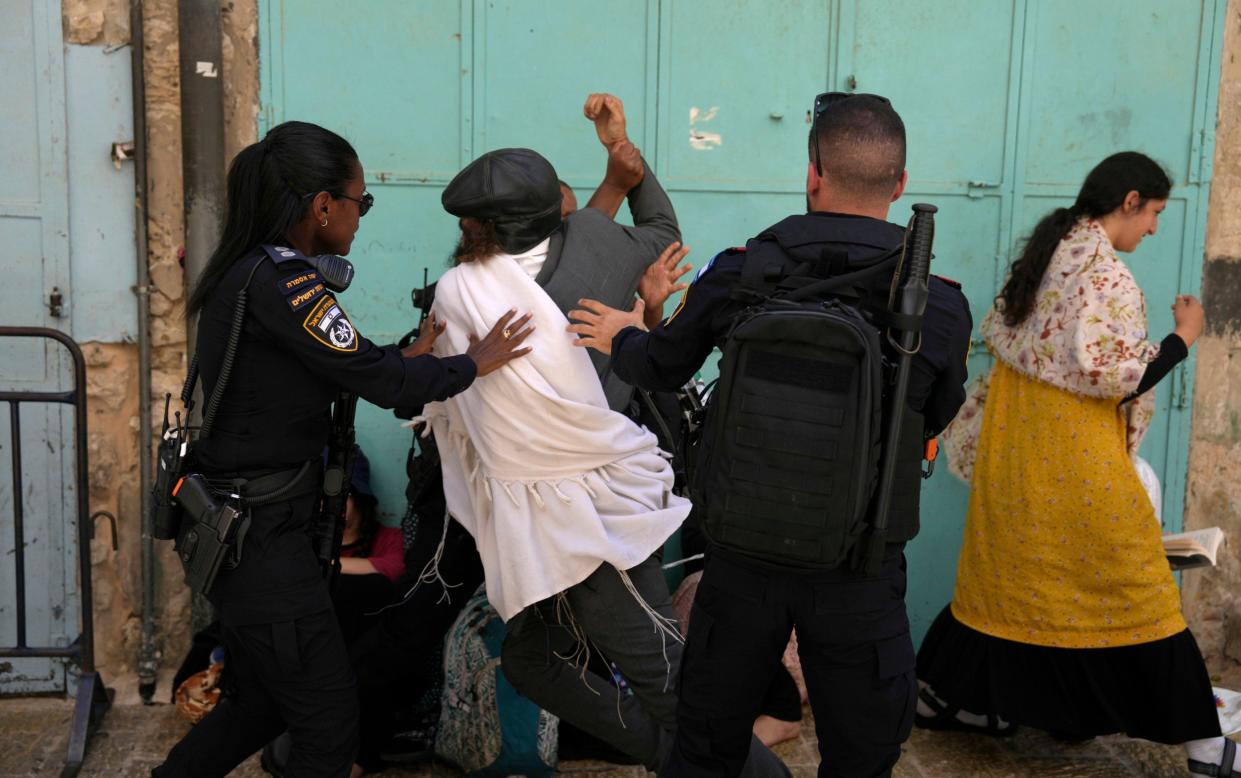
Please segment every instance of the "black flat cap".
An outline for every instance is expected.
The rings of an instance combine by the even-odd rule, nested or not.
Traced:
[[[560,212],[561,194],[557,175],[552,165],[534,150],[520,148],[511,148],[488,152],[469,164],[449,184],[441,197],[444,210],[456,216],[494,223],[500,243],[506,252],[514,254],[529,250],[557,229],[561,223]]]

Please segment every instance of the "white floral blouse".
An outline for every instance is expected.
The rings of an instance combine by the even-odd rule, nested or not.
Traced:
[[[1121,400],[1136,389],[1148,364],[1159,355],[1159,343],[1149,341],[1144,296],[1127,266],[1121,261],[1100,223],[1086,218],[1077,223],[1059,244],[1042,279],[1031,315],[1016,328],[1005,325],[1002,314],[993,306],[982,323],[982,333],[992,354],[1019,372],[1077,395]],[[943,443],[948,454],[950,470],[969,483],[990,376],[982,376],[970,387],[965,404],[943,435]],[[1127,439],[1130,455],[1136,452],[1154,413],[1154,393],[1148,392],[1123,406],[1127,419]]]

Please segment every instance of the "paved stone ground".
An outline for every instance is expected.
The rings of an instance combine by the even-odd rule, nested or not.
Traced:
[[[1113,736],[1069,747],[1037,731],[1025,730],[1005,740],[959,734],[915,730],[894,773],[897,778],[1133,778],[1183,778],[1187,775],[1181,749]],[[80,776],[144,777],[188,727],[170,705],[117,705],[110,710],[88,749],[86,763]],[[71,703],[62,699],[30,698],[0,700],[0,778],[58,775],[64,757]],[[818,760],[817,747],[808,711],[801,738],[776,748],[797,778],[815,777]],[[570,762],[560,765],[560,774],[606,778],[638,778],[646,775],[642,769],[595,762]],[[459,771],[439,763],[414,770],[389,769],[379,774],[388,778],[461,777]],[[232,773],[240,778],[262,778],[266,775],[252,758]]]

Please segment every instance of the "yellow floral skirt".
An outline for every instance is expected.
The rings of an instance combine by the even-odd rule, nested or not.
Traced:
[[[1048,647],[1099,648],[1140,644],[1162,639],[1187,629],[1180,608],[1179,593],[1162,549],[1160,526],[1126,449],[1126,422],[1115,400],[1080,397],[1026,376],[997,361],[986,397],[952,611],[958,621],[980,632],[1003,639]]]

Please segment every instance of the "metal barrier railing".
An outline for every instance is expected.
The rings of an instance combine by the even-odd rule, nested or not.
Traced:
[[[66,761],[61,773],[62,778],[73,778],[81,769],[87,743],[111,703],[111,692],[106,689],[94,665],[94,654],[90,541],[93,535],[93,526],[88,507],[88,488],[86,374],[83,355],[77,343],[60,331],[39,327],[0,327],[0,338],[45,338],[57,341],[69,351],[74,365],[73,389],[68,391],[0,391],[0,403],[8,402],[12,451],[15,594],[16,604],[16,646],[0,646],[0,658],[59,658],[72,660],[80,669]],[[31,646],[27,644],[25,541],[26,518],[24,513],[20,413],[21,403],[56,403],[74,406],[74,437],[77,546],[81,632],[68,646]]]

